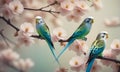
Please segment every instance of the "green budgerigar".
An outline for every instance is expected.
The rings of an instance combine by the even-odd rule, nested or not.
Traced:
[[[82,23],[76,30],[72,35],[71,37],[66,40],[68,42],[61,52],[60,53],[57,58],[58,59],[64,52],[76,39],[80,39],[85,40],[88,38],[84,37],[90,32],[92,25],[94,22],[94,21],[93,17],[89,17],[85,19]],[[61,39],[61,41],[62,41],[62,40]]]
[[[38,16],[36,18],[36,29],[38,33],[41,37],[45,39],[48,44],[53,55],[56,61],[59,63],[58,61],[54,50],[55,50],[54,46],[52,42],[50,32],[48,27],[44,21],[42,17]]]
[[[92,44],[90,49],[89,58],[87,62],[88,66],[87,64],[86,72],[90,72],[93,64],[96,57],[101,56],[102,56],[102,53],[105,48],[106,44],[106,40],[108,37],[108,33],[105,31],[103,31],[99,33],[96,39]]]

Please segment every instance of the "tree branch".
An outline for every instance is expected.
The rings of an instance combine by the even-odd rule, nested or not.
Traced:
[[[56,2],[55,0],[53,3],[46,6],[42,7],[38,9],[30,8],[23,8],[26,10],[39,11],[47,12],[51,14],[56,13],[57,13],[57,14],[61,12],[53,11],[51,9],[49,10],[45,10],[45,8],[47,8],[56,4],[58,4],[57,0]]]
[[[5,17],[1,16],[0,15],[0,19],[4,20],[6,23],[7,24],[11,26],[13,28],[18,32],[19,30],[19,28],[18,28],[11,23],[9,19],[8,21]]]
[[[38,35],[31,35],[30,37],[36,38],[39,39],[44,40],[44,38]]]
[[[39,8],[42,9],[52,6],[56,4],[57,4],[59,3],[55,0],[54,2],[46,6]]]
[[[7,25],[9,25],[18,32],[20,29],[16,27],[8,20],[1,16],[0,15],[0,19],[1,19],[5,21]],[[31,35],[31,37],[41,39],[45,39],[40,36],[35,35]],[[4,29],[0,30],[0,35],[5,38],[2,39],[6,39],[9,40],[8,38],[4,36],[2,32],[3,30]],[[5,40],[6,44],[7,44],[6,40]]]
[[[120,65],[120,61],[118,60],[113,59],[100,56],[98,56],[97,59],[101,59],[111,61],[117,63],[119,63]]]
[[[57,42],[68,42],[68,40],[63,40],[61,39]]]

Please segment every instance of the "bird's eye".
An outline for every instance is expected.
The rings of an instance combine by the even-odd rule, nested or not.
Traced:
[[[89,19],[87,19],[86,22],[89,23]]]
[[[104,38],[104,36],[101,37]]]

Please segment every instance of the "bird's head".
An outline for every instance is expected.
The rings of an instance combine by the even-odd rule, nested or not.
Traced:
[[[108,32],[104,31],[102,31],[98,34],[97,39],[107,39],[108,37]]]
[[[41,16],[36,16],[36,24],[39,24],[43,22],[43,20]]]
[[[86,23],[93,24],[94,22],[94,18],[91,16],[87,18],[83,21]]]

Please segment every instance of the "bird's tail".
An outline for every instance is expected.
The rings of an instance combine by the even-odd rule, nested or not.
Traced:
[[[59,58],[69,46],[73,43],[75,39],[73,38],[74,39],[69,39],[69,40],[66,46],[65,46],[57,57],[58,60]]]
[[[86,70],[86,72],[90,72],[95,59],[96,58],[92,59],[88,62],[88,64]]]
[[[53,55],[55,59],[55,61],[59,64],[60,64],[57,58],[56,54],[54,50],[55,50],[53,43],[50,41],[48,41],[46,40],[48,44]]]

